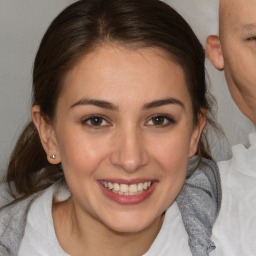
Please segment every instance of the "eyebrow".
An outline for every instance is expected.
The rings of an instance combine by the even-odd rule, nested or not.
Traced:
[[[118,106],[115,105],[109,102],[103,100],[91,99],[84,98],[73,104],[70,108],[71,109],[77,106],[90,105],[96,106],[100,108],[116,111],[120,110],[119,109]],[[185,108],[184,104],[179,100],[174,98],[165,98],[167,99],[155,100],[153,101],[145,104],[144,106],[143,104],[142,110],[146,110],[170,104],[178,105],[182,107],[183,108]]]
[[[243,27],[243,28],[247,30],[251,30],[256,28],[256,23],[252,23],[248,24],[244,24]]]
[[[162,106],[170,104],[173,104],[181,106],[183,108],[185,108],[183,103],[179,100],[174,98],[166,98],[168,99],[156,100],[146,104],[143,106],[143,110],[145,110],[153,108]]]
[[[91,99],[83,98],[85,99],[82,99],[75,103],[70,107],[70,109],[76,107],[76,106],[85,105],[91,105],[99,107],[105,109],[117,111],[118,109],[118,107],[113,104],[103,100]]]
[[[256,32],[256,23],[249,23],[251,24],[246,24],[242,25],[242,30],[246,32],[247,33]]]

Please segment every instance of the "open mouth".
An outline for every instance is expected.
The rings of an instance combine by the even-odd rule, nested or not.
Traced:
[[[136,195],[140,194],[146,191],[152,186],[152,182],[151,181],[143,182],[132,184],[124,184],[114,183],[107,181],[100,181],[101,184],[108,190],[120,195],[125,195],[129,196]]]

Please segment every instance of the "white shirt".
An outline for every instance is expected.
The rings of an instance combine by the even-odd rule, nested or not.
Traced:
[[[223,256],[256,256],[256,133],[249,135],[249,139],[251,146],[247,149],[242,145],[237,145],[232,148],[233,156],[229,161],[218,162],[221,177],[223,196],[221,210],[213,229],[213,235],[212,237],[217,247],[221,248]]]
[[[32,205],[29,211],[27,219],[27,223],[24,236],[21,245],[18,256],[26,256],[30,255],[37,256],[70,256],[66,253],[65,253],[58,242],[54,228],[52,214],[52,202],[53,198],[58,201],[62,201],[66,199],[70,196],[70,192],[63,188],[59,190],[57,184],[48,188],[42,196],[37,199]],[[142,256],[165,256],[169,255],[182,256],[192,256],[188,243],[188,236],[182,221],[181,214],[175,201],[170,208],[167,210],[162,227],[159,233],[148,252]]]
[[[33,203],[29,211],[27,218],[27,222],[24,235],[19,251],[18,256],[40,256],[70,256],[64,252],[58,242],[54,228],[53,220],[52,215],[52,202],[55,195],[60,202],[66,199],[70,196],[70,193],[64,189],[60,193],[56,194],[58,190],[58,185],[53,185],[46,190],[43,195],[36,199]]]

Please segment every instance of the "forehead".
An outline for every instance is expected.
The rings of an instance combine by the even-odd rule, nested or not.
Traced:
[[[220,29],[241,29],[245,28],[249,29],[256,25],[256,0],[220,0]]]
[[[97,48],[92,52],[84,56],[66,75],[64,89],[62,93],[70,96],[74,96],[78,95],[80,97],[82,93],[93,94],[93,97],[108,97],[113,100],[115,94],[123,95],[125,91],[125,99],[131,94],[134,99],[133,91],[136,91],[136,96],[141,94],[152,96],[163,94],[163,96],[171,90],[176,91],[180,90],[187,93],[187,86],[186,79],[183,68],[170,58],[166,56],[166,53],[158,49],[152,48],[131,49],[131,48],[109,45],[105,45]]]

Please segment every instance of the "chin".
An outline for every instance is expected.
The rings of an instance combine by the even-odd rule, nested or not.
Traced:
[[[143,231],[152,226],[159,221],[160,221],[161,217],[161,216],[153,218],[147,218],[144,216],[137,217],[133,216],[125,216],[127,217],[122,216],[122,218],[113,218],[111,222],[107,224],[107,227],[115,232],[120,233],[138,233]]]
[[[114,232],[120,234],[129,234],[127,233],[132,234],[139,233],[146,229],[147,225],[146,227],[142,226],[137,226],[131,225],[133,226],[129,225],[131,226],[117,226],[107,227]]]

